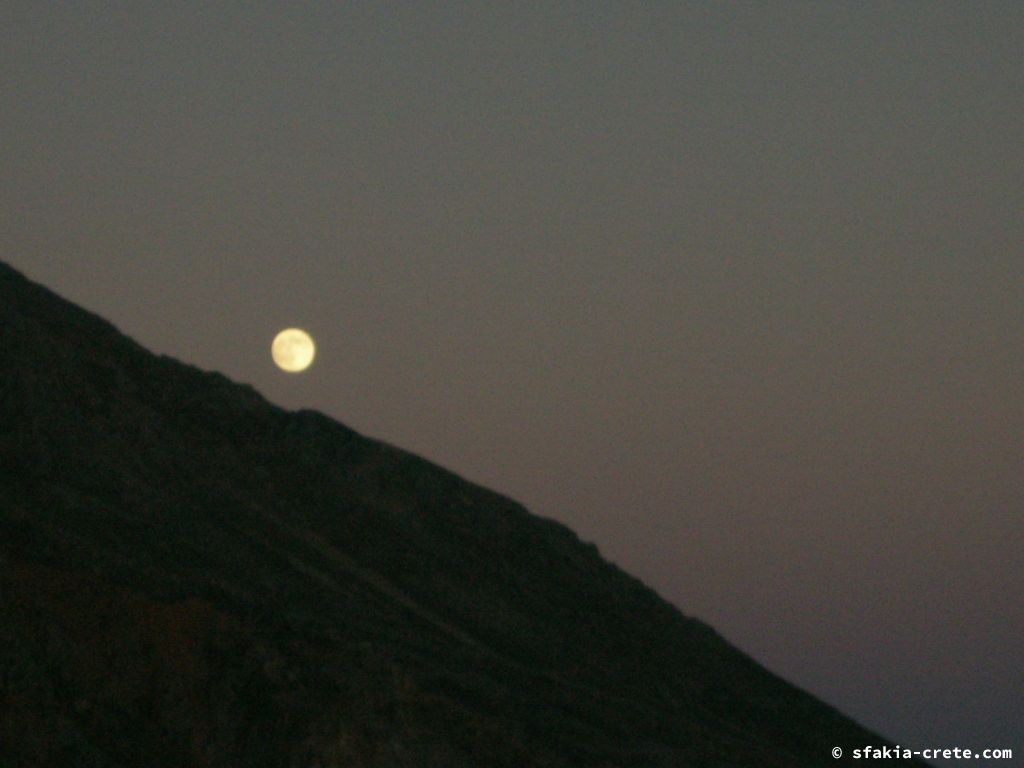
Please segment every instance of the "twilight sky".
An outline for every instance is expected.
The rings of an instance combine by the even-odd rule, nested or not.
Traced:
[[[279,405],[319,409],[358,430],[415,451],[569,525],[613,560],[779,674],[906,746],[1024,747],[1024,131],[1024,2],[1002,2],[292,3],[90,2],[42,4],[14,0],[0,11],[0,258],[113,323],[149,348],[251,384]],[[277,372],[268,353],[273,334],[290,324],[307,328],[319,344],[316,364],[301,377]]]

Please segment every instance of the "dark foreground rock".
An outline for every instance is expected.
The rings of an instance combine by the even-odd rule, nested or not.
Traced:
[[[0,766],[14,767],[355,766],[515,766],[736,766],[832,766],[831,747],[884,743],[835,711],[764,670],[697,620],[687,618],[563,527],[415,456],[362,436],[314,411],[285,412],[249,388],[146,351],[105,322],[0,266]]]

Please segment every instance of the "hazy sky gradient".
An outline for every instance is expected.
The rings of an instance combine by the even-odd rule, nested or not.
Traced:
[[[1024,4],[1018,2],[698,3],[249,3],[149,3],[5,3],[0,13],[0,258],[113,322],[147,347],[250,383],[278,404],[316,408],[370,435],[407,447],[566,523],[682,609],[705,620],[768,667],[907,746],[1024,747],[1024,291]],[[268,346],[278,329],[306,327],[318,341],[317,363],[300,378],[273,369]]]

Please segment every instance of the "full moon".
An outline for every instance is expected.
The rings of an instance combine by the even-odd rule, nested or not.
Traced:
[[[271,352],[273,360],[278,367],[287,372],[294,373],[302,372],[312,364],[315,356],[315,345],[310,335],[303,330],[296,328],[290,328],[281,331],[274,339],[271,346]]]

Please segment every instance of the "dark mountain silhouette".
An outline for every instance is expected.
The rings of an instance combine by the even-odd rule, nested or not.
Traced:
[[[885,742],[770,673],[601,557],[566,528],[409,453],[367,438],[314,411],[287,412],[228,379],[149,353],[113,327],[0,265],[0,765],[14,767],[355,766],[604,766],[837,766],[830,749]]]

